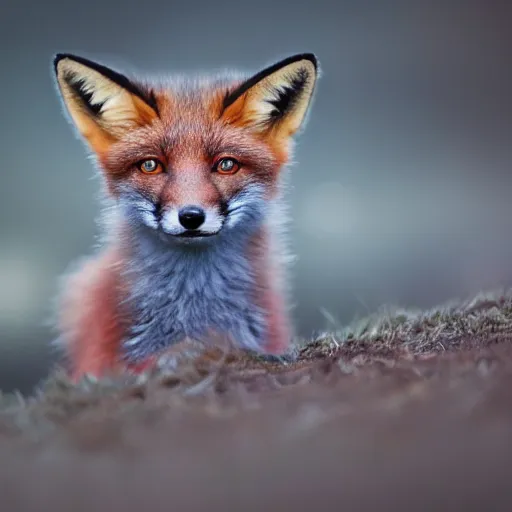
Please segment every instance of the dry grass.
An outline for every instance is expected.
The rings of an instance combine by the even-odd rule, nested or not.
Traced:
[[[309,354],[313,356],[320,355],[334,354],[340,347],[350,345],[360,345],[366,347],[370,344],[378,344],[393,350],[400,349],[413,354],[421,354],[461,348],[457,344],[469,336],[479,337],[494,333],[512,332],[512,292],[508,290],[491,291],[466,300],[454,300],[427,311],[406,309],[398,307],[385,307],[374,314],[355,321],[349,325],[336,331],[322,334],[315,340],[298,349],[299,358]]]

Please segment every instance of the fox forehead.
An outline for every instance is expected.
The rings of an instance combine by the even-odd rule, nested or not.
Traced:
[[[117,163],[123,164],[127,161],[137,161],[150,156],[163,157],[170,163],[176,164],[180,162],[200,159],[208,161],[220,154],[229,154],[266,168],[276,166],[285,159],[281,148],[272,146],[269,141],[242,127],[225,122],[222,117],[225,97],[241,83],[241,79],[228,81],[224,80],[198,82],[194,80],[181,82],[178,86],[146,86],[151,92],[153,101],[158,111],[158,116],[152,123],[130,131],[112,147],[104,162],[111,169]]]

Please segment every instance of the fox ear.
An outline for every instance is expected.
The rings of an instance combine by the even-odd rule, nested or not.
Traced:
[[[102,153],[113,143],[129,131],[149,123],[158,116],[156,103],[153,96],[147,94],[124,76],[106,67],[83,58],[65,54],[58,54],[54,60],[54,67],[60,92],[69,113],[78,130],[97,153]]]
[[[317,76],[317,58],[312,54],[299,54],[281,61],[265,69],[247,80],[227,95],[224,101],[223,118],[231,123],[249,127],[261,132],[276,130],[280,135],[291,136],[300,128],[305,116],[313,94]]]

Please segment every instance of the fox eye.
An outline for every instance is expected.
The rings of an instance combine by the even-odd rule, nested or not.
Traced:
[[[233,174],[237,172],[240,168],[240,163],[236,160],[232,158],[226,157],[217,161],[215,165],[213,170],[218,172],[221,174]]]
[[[147,174],[157,174],[163,171],[163,167],[162,163],[155,159],[149,159],[141,162],[138,165],[139,170]]]

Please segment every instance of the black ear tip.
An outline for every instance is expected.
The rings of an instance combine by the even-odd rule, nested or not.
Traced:
[[[286,65],[291,64],[297,62],[306,60],[312,63],[316,72],[318,68],[318,59],[314,53],[299,53],[281,61],[274,66],[277,69]]]
[[[57,72],[58,66],[61,60],[62,60],[71,56],[68,54],[60,53],[56,53],[53,59],[53,65],[55,72]]]
[[[55,71],[57,71],[58,64],[63,60],[66,59],[73,60],[73,61],[87,65],[95,65],[91,61],[70,53],[58,53],[54,55],[53,63]]]
[[[318,60],[315,54],[313,53],[306,53],[301,56],[306,60],[309,60],[314,66],[316,71],[318,68]]]

